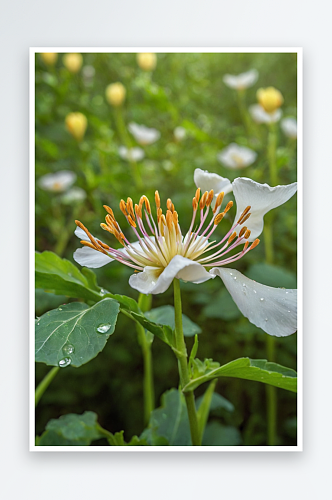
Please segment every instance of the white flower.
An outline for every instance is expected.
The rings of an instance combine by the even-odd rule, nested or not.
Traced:
[[[63,194],[61,198],[64,203],[69,204],[84,201],[87,195],[85,191],[81,188],[75,186]]]
[[[139,161],[143,159],[145,155],[144,151],[140,148],[138,147],[134,147],[129,149],[123,146],[120,146],[118,151],[121,158],[128,161]]]
[[[286,136],[296,140],[297,136],[297,122],[295,118],[289,117],[288,118],[284,118],[281,122],[281,128]]]
[[[186,129],[183,127],[179,126],[175,128],[173,133],[174,133],[175,140],[179,142],[183,140],[186,136]]]
[[[107,212],[106,223],[100,224],[103,229],[114,235],[123,248],[119,249],[113,248],[91,235],[81,222],[75,221],[79,228],[75,232],[82,240],[83,248],[76,250],[73,257],[79,264],[89,267],[101,267],[114,259],[136,270],[129,280],[130,286],[143,294],[157,294],[165,292],[175,278],[194,283],[202,283],[219,275],[242,313],[253,323],[271,335],[280,336],[290,335],[296,331],[296,290],[278,289],[259,284],[245,277],[238,271],[223,267],[240,259],[260,243],[257,238],[250,244],[253,238],[248,221],[254,217],[253,231],[259,235],[263,227],[263,217],[267,211],[287,201],[296,190],[296,185],[271,187],[243,178],[238,178],[233,183],[234,196],[239,206],[245,204],[244,200],[247,193],[249,202],[240,215],[237,214],[230,230],[218,241],[212,237],[226,213],[232,208],[233,202],[229,202],[222,212],[221,208],[224,192],[219,193],[215,200],[214,190],[206,191],[201,197],[201,190],[198,188],[192,201],[193,214],[190,226],[184,236],[179,224],[178,215],[171,200],[167,200],[167,210],[163,215],[158,190],[155,194],[156,212],[157,218],[153,217],[149,200],[146,196],[142,196],[138,204],[134,206],[131,197],[120,201],[120,208],[136,237],[137,241],[133,244],[125,236],[110,207],[103,205]],[[211,173],[202,173],[195,177],[208,181],[213,178]],[[222,185],[222,181],[216,176],[218,186]]]
[[[38,180],[38,185],[43,189],[48,191],[59,192],[63,192],[70,188],[75,181],[77,176],[74,172],[65,170],[54,173],[55,174],[50,173],[43,176]]]
[[[153,128],[149,128],[143,125],[141,125],[134,123],[129,123],[128,128],[131,133],[134,137],[137,142],[141,145],[147,145],[151,144],[155,142],[159,139],[161,135],[159,131]]]
[[[258,77],[258,72],[255,68],[244,73],[237,75],[232,75],[228,74],[224,75],[223,80],[228,87],[233,88],[238,90],[242,90],[252,86],[257,81]]]
[[[246,147],[240,146],[236,143],[232,143],[225,148],[217,155],[217,159],[225,166],[232,169],[236,169],[248,167],[250,165],[256,160],[257,154],[256,152]]]
[[[266,112],[260,104],[254,104],[249,107],[249,111],[253,119],[256,123],[268,123],[266,124],[273,123],[279,121],[282,115],[282,110],[279,108],[275,111],[271,113]]]

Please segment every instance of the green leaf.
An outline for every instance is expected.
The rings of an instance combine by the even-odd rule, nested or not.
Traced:
[[[150,320],[158,324],[167,325],[173,330],[175,329],[175,316],[174,307],[170,305],[167,305],[152,309],[144,314]],[[184,336],[190,337],[195,335],[201,333],[201,328],[196,324],[191,321],[186,315],[182,314],[183,330]]]
[[[118,433],[113,434],[107,431],[104,432],[107,433],[107,439],[110,445],[113,446],[147,446],[147,442],[146,439],[141,439],[137,436],[133,436],[129,443],[126,443],[124,439],[124,431],[116,432]]]
[[[147,319],[148,318],[141,313],[140,314],[132,312],[128,315],[133,318],[139,323],[147,330],[160,339],[168,345],[173,348],[173,333],[170,327],[165,325],[159,325]]]
[[[99,291],[95,279],[91,276],[95,274],[91,270],[85,269],[84,274],[73,264],[69,261],[61,258],[52,252],[46,251],[42,253],[35,252],[35,256],[36,288],[40,288],[51,291],[52,293],[90,300],[97,301],[103,298]]]
[[[251,266],[246,274],[249,278],[254,280],[265,285],[275,287],[282,287],[291,289],[295,289],[297,285],[296,275],[295,274],[280,267],[274,265],[263,263],[258,263]]]
[[[40,316],[49,310],[55,308],[68,301],[67,297],[63,295],[58,295],[47,292],[41,289],[35,289],[35,311],[37,316]]]
[[[46,430],[37,440],[36,444],[39,446],[88,446],[93,441],[105,437],[105,435],[97,423],[97,416],[94,412],[86,411],[82,415],[72,414],[68,414],[60,417],[60,418],[50,420],[46,426]]]
[[[66,304],[41,316],[36,323],[35,343],[36,345],[36,361],[45,363],[48,365],[59,366],[59,361],[67,358],[71,360],[68,364],[78,367],[86,363],[95,357],[104,348],[109,337],[114,331],[119,311],[119,304],[112,299],[107,298],[90,307],[83,303],[74,303]]]
[[[193,390],[203,383],[218,377],[231,377],[257,381],[295,392],[297,391],[297,375],[295,371],[275,363],[269,362],[265,360],[254,360],[247,358],[241,358],[230,362],[225,365],[213,369],[210,360],[201,361],[196,359],[194,361],[196,369],[193,374],[193,378],[183,389],[184,392]],[[204,362],[206,367],[203,373],[204,366]]]
[[[241,435],[238,429],[232,426],[225,426],[216,421],[211,421],[213,422],[208,423],[205,430],[202,442],[202,446],[237,446],[242,444],[242,440]]]
[[[192,446],[187,410],[184,397],[182,393],[175,389],[171,389],[163,394],[161,400],[161,407],[153,411],[151,414],[148,428],[144,430],[139,439],[145,439],[149,445],[156,446],[164,445],[175,446]]]
[[[189,372],[191,371],[193,362],[197,353],[198,349],[198,336],[196,335],[195,334],[195,338],[194,342],[189,358],[188,364],[188,368]]]
[[[241,316],[241,313],[232,298],[228,291],[224,287],[219,293],[215,295],[213,300],[203,308],[202,312],[206,317],[211,318],[219,318],[228,321],[233,320]]]
[[[210,407],[214,391],[216,385],[217,379],[216,379],[211,382],[200,402],[197,413],[198,425],[201,438],[202,438],[206,425],[210,411]]]

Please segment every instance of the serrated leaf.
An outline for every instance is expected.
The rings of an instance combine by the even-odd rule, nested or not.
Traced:
[[[265,263],[258,263],[251,266],[246,274],[249,278],[254,280],[265,285],[275,287],[281,287],[289,289],[295,289],[297,286],[296,274],[277,266]]]
[[[152,446],[168,445],[171,446],[189,446],[192,444],[187,410],[184,397],[182,393],[175,389],[171,389],[163,394],[161,400],[161,407],[153,411],[151,414],[148,428],[144,430],[139,439],[146,439],[147,443]]]
[[[39,446],[88,446],[93,441],[105,437],[105,434],[101,431],[97,421],[97,416],[94,412],[86,411],[82,415],[72,414],[68,414],[60,417],[60,418],[50,420],[46,426],[46,430],[37,440],[36,444]]]
[[[48,312],[39,318],[36,324],[35,342],[36,348],[36,361],[45,363],[52,366],[58,366],[60,361],[67,357],[71,359],[71,366],[79,367],[94,358],[104,348],[109,337],[114,331],[119,311],[119,304],[113,299],[107,298],[90,307],[83,303],[74,303],[66,304],[57,309]],[[74,347],[74,352],[68,352],[68,345]],[[105,333],[98,333],[98,328]]]
[[[170,305],[167,305],[152,309],[144,314],[150,320],[158,324],[164,325],[168,325],[173,331],[175,328],[175,316],[174,307]],[[183,332],[184,336],[190,337],[200,333],[202,331],[200,327],[189,319],[186,315],[182,314]]]
[[[97,301],[103,298],[97,290],[98,288],[95,281],[92,276],[93,272],[90,270],[85,270],[85,275],[73,264],[69,261],[61,258],[57,255],[50,251],[46,251],[42,253],[35,252],[35,258],[36,288],[40,288],[51,291],[52,293],[69,296],[75,298],[84,298],[82,299]]]
[[[204,365],[202,361],[198,360],[193,361],[200,366],[199,376],[194,376],[192,380],[184,387],[183,392],[193,390],[203,383],[218,377],[231,377],[257,381],[295,392],[297,391],[297,375],[295,371],[275,363],[269,362],[265,360],[253,360],[249,358],[239,358],[220,367],[211,370],[211,363],[207,365],[205,375],[202,371]]]
[[[239,431],[236,427],[223,425],[216,421],[208,423],[205,429],[202,442],[202,446],[237,446],[242,444],[242,439],[241,435]]]

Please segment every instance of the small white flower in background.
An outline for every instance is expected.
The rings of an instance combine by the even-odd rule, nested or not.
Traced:
[[[120,146],[118,151],[121,158],[128,161],[139,161],[143,159],[145,155],[144,151],[140,148],[138,147],[134,147],[129,149],[124,146]]]
[[[91,65],[87,65],[83,67],[82,72],[83,81],[86,86],[91,86],[93,83],[94,78],[95,74],[95,68]]]
[[[61,200],[66,204],[68,204],[77,203],[85,200],[87,195],[85,191],[81,188],[76,186],[70,189],[62,195]]]
[[[175,128],[173,133],[174,133],[175,140],[179,142],[183,140],[186,136],[186,129],[183,127],[179,126]]]
[[[254,104],[249,107],[249,112],[256,123],[264,123],[268,124],[278,122],[280,119],[282,115],[282,110],[278,109],[272,113],[267,113],[264,109],[260,104]]]
[[[239,90],[243,90],[255,84],[258,78],[258,72],[255,68],[246,72],[242,73],[238,75],[232,75],[228,74],[224,75],[223,80],[228,87],[233,88]]]
[[[158,130],[153,128],[149,128],[143,125],[141,125],[134,123],[129,123],[128,128],[131,133],[137,142],[141,145],[147,145],[151,144],[155,142],[159,139],[161,134]]]
[[[49,191],[61,193],[69,189],[73,184],[76,180],[77,177],[75,173],[71,171],[63,170],[64,171],[59,171],[53,174],[51,173],[45,175],[39,178],[38,185],[43,189]]]
[[[289,117],[283,119],[280,124],[282,130],[286,136],[296,140],[297,137],[297,121],[295,118]]]
[[[167,199],[165,215],[163,212],[158,191],[155,191],[156,217],[153,216],[150,203],[146,196],[141,197],[138,204],[134,205],[131,197],[120,201],[120,208],[137,239],[133,244],[128,240],[116,219],[111,208],[104,205],[107,215],[101,227],[114,236],[123,247],[119,249],[113,248],[94,237],[80,221],[75,221],[78,226],[75,233],[81,240],[83,247],[75,251],[74,260],[83,266],[97,268],[115,260],[136,270],[129,279],[130,286],[144,294],[158,294],[166,291],[175,278],[198,284],[219,276],[222,280],[240,310],[251,322],[273,336],[286,336],[295,332],[297,328],[296,322],[297,312],[296,290],[274,288],[260,284],[247,278],[236,270],[223,267],[240,259],[259,244],[257,237],[263,230],[263,216],[270,210],[286,202],[296,191],[296,183],[286,186],[279,186],[272,188],[266,184],[262,185],[245,178],[237,178],[233,183],[217,175],[197,169],[194,180],[200,183],[192,201],[193,215],[188,231],[182,233],[177,212],[171,199]],[[224,186],[233,191],[237,205],[237,213],[231,228],[218,242],[215,233],[226,213],[232,208],[233,202],[229,202],[221,212],[224,192],[218,190]],[[212,182],[213,187],[201,194],[201,187],[206,186]],[[211,219],[207,222],[209,214]]]
[[[226,167],[233,169],[237,169],[244,168],[249,166],[256,160],[257,156],[256,152],[246,147],[237,145],[236,143],[232,143],[226,147],[217,155],[217,159]]]

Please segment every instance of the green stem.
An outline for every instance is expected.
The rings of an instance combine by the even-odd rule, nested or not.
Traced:
[[[144,422],[146,426],[149,421],[150,415],[154,408],[155,397],[154,392],[153,370],[152,363],[152,355],[151,350],[152,342],[147,339],[146,333],[144,327],[136,322],[136,329],[138,336],[138,341],[142,350],[144,371],[143,380],[144,409]],[[145,312],[151,309],[151,296],[140,294],[138,302],[140,309]]]
[[[53,367],[47,374],[39,384],[36,389],[35,392],[35,405],[36,407],[41,398],[43,394],[50,384],[59,370],[59,367]]]
[[[131,143],[124,120],[122,110],[122,106],[114,108],[114,112],[116,124],[121,141],[125,144],[128,150],[132,149],[131,148]],[[140,174],[138,166],[135,160],[134,160],[129,157],[128,159],[133,171],[133,176],[137,189],[142,189],[144,186]]]
[[[237,92],[238,104],[241,116],[248,134],[250,137],[251,133],[251,124],[250,120],[245,104],[245,90],[238,90]]]
[[[184,339],[182,321],[182,310],[181,297],[180,284],[179,280],[175,278],[173,282],[174,290],[175,325],[175,342],[177,351],[179,352],[178,356],[178,362],[181,387],[183,387],[188,384],[190,380],[189,376],[187,359],[188,359],[186,346]],[[189,391],[184,394],[188,413],[191,435],[193,446],[200,446],[201,442],[201,437],[200,435],[193,391]]]

